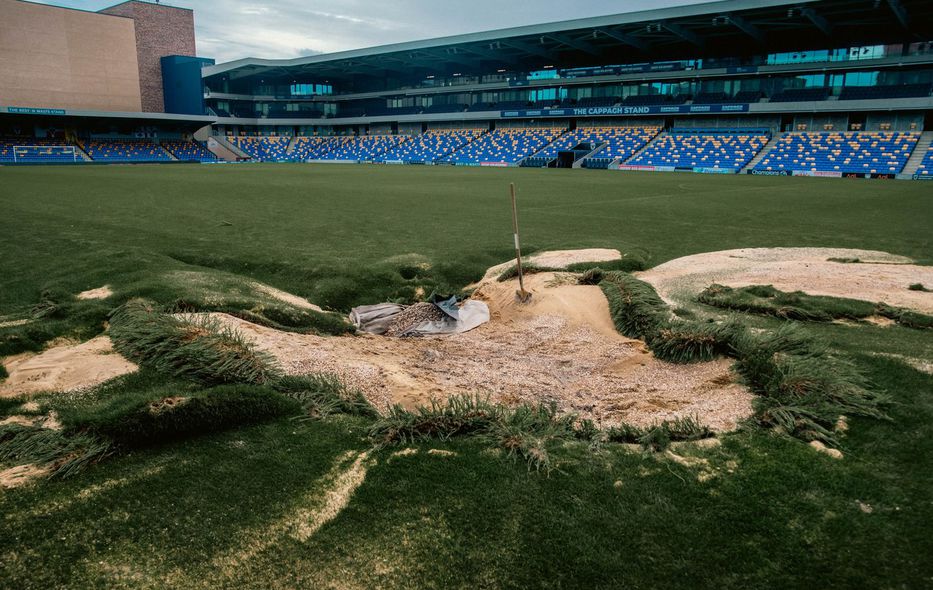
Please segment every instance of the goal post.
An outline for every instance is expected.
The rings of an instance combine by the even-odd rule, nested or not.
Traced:
[[[80,161],[75,146],[53,145],[23,145],[21,146],[13,146],[12,150],[14,163],[36,161],[42,161],[48,159],[53,159],[57,161],[70,161],[75,162]]]

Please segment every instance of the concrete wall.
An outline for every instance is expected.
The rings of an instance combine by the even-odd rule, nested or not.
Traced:
[[[140,112],[141,108],[140,85],[133,20],[12,0],[0,0],[0,105],[43,108]]]
[[[137,1],[128,1],[101,11],[102,14],[117,15],[131,18],[135,23],[136,54],[139,67],[139,84],[142,101],[142,110],[146,112],[164,112],[163,82],[160,58],[174,55],[192,57],[196,55],[194,24],[194,14],[191,10]]]

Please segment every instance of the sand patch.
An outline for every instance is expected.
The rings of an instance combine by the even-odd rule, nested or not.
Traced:
[[[110,286],[105,285],[99,288],[89,290],[79,293],[76,297],[80,300],[102,300],[111,297],[114,293]]]
[[[0,398],[24,394],[33,394],[43,392],[65,392],[93,387],[113,378],[136,371],[138,367],[115,352],[108,336],[99,336],[84,343],[55,346],[37,355],[19,355],[5,359],[4,363],[9,377],[0,384]]]
[[[396,403],[411,409],[456,394],[487,394],[492,401],[511,405],[521,402],[555,402],[560,410],[574,412],[608,426],[624,421],[644,427],[662,420],[698,416],[701,422],[717,431],[733,430],[740,420],[752,414],[752,394],[732,378],[730,359],[681,366],[656,360],[641,341],[626,338],[616,332],[609,314],[608,303],[598,287],[554,283],[554,273],[541,273],[529,276],[525,286],[535,293],[530,305],[517,305],[513,298],[518,281],[490,282],[473,295],[490,305],[491,321],[471,332],[439,338],[394,339],[377,336],[324,337],[281,332],[222,314],[214,315],[274,356],[289,374],[334,373],[348,385],[361,390],[376,407],[384,410]]]
[[[280,301],[302,309],[310,310],[319,312],[323,312],[322,308],[309,302],[305,299],[298,296],[275,288],[270,286],[259,283],[252,283],[253,288],[261,293]]]
[[[14,467],[0,471],[0,488],[11,489],[21,487],[31,483],[36,480],[49,475],[49,469],[32,464],[27,464]]]
[[[17,327],[29,324],[33,321],[29,319],[20,319],[18,320],[0,321],[0,329],[7,328]]]
[[[758,248],[722,251],[689,256],[670,261],[644,272],[636,273],[637,277],[652,284],[666,301],[674,304],[694,301],[698,294],[713,283],[734,287],[754,285],[771,285],[782,291],[803,291],[809,294],[853,298],[876,303],[881,302],[926,313],[933,313],[933,294],[908,289],[909,284],[933,282],[933,267],[915,265],[908,259],[881,252],[827,248]],[[846,264],[829,261],[828,258],[858,258],[862,263]]]
[[[613,249],[603,249],[596,248],[590,249],[547,251],[535,254],[528,257],[523,257],[523,261],[543,268],[564,269],[570,265],[585,262],[605,262],[619,260],[623,257],[620,251]],[[514,266],[515,260],[510,260],[488,269],[480,283],[481,284],[494,280],[504,272]]]

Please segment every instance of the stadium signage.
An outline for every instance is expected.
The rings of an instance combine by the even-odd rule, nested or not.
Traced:
[[[724,113],[743,112],[749,112],[749,104],[684,105],[625,106],[551,109],[520,110],[500,111],[500,117],[505,118],[573,117],[590,116],[634,116],[656,114]]]
[[[748,174],[753,175],[776,176],[792,176],[791,171],[787,170],[762,170],[752,169],[747,172]]]
[[[49,115],[65,115],[66,111],[62,109],[35,108],[19,107],[9,107],[5,110],[11,114]]]

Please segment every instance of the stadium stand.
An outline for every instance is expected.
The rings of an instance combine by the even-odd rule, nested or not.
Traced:
[[[586,158],[583,163],[584,167],[589,168],[605,169],[614,161],[618,159],[624,161],[640,150],[657,136],[662,128],[654,126],[650,127],[630,127],[612,128],[612,131],[605,136],[606,146]]]
[[[748,130],[736,129],[711,131],[697,130],[675,130],[658,138],[643,151],[625,164],[636,166],[644,166],[686,168],[702,168],[738,172],[757,154],[768,141],[769,137],[767,133],[760,130]]]
[[[315,159],[326,161],[374,161],[386,152],[395,148],[400,144],[409,140],[409,136],[391,135],[385,136],[357,136],[341,138],[340,142],[330,146],[328,150]]]
[[[131,140],[106,139],[102,140],[89,140],[81,145],[82,149],[96,162],[118,162],[122,163],[143,162],[162,162],[171,161],[172,157],[160,146],[149,140]]]
[[[563,132],[563,128],[513,128],[497,129],[462,147],[443,160],[454,164],[467,165],[479,165],[484,163],[497,164],[514,164],[535,153],[558,137]]]
[[[183,140],[164,140],[160,142],[162,147],[169,151],[178,161],[214,162],[219,159],[199,142]]]
[[[599,165],[596,160],[592,160],[594,165],[587,167],[606,168],[610,162],[617,158],[627,158],[643,146],[657,134],[659,128],[653,127],[631,127],[601,126],[599,127],[581,127],[572,132],[564,134],[528,159],[524,165],[532,167],[540,167],[547,166],[549,162],[558,157],[558,152],[571,150],[581,144],[589,144],[593,150],[599,148],[599,161],[606,160],[605,165]]]
[[[0,139],[0,162],[7,163],[28,163],[32,164],[55,163],[68,163],[83,162],[82,158],[75,153],[73,145],[63,140],[54,140],[30,138],[16,138],[14,139]]]
[[[884,174],[896,174],[901,172],[919,138],[918,133],[884,132],[832,132],[806,133],[786,134],[756,166],[754,170],[767,171],[797,171]]]
[[[264,162],[276,162],[287,161],[287,150],[290,139],[289,137],[278,137],[233,136],[228,138],[234,145],[247,154],[254,160]]]
[[[327,136],[318,136],[314,137],[297,137],[294,139],[293,150],[288,156],[290,161],[301,162],[320,159],[330,150],[338,145],[343,138]]]
[[[377,161],[386,162],[431,163],[442,160],[446,156],[482,135],[485,131],[481,129],[456,129],[454,130],[430,130],[421,135],[414,137],[409,141],[405,141],[377,157]]]

